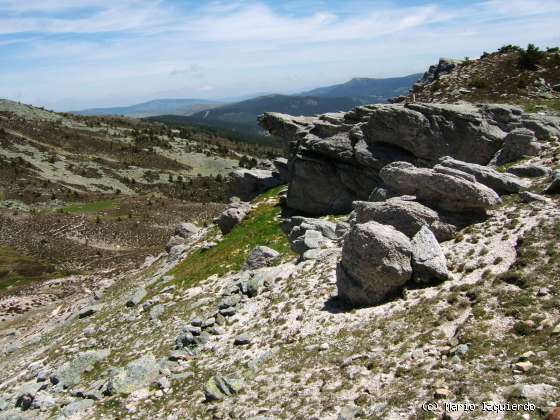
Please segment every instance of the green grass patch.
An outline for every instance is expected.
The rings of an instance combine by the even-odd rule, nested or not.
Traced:
[[[104,199],[106,200],[101,200],[89,202],[73,203],[58,210],[72,214],[96,213],[106,211],[112,210],[118,208],[119,202],[114,199]]]
[[[267,246],[280,252],[282,262],[296,255],[291,249],[287,236],[282,230],[280,224],[281,207],[279,203],[278,194],[284,187],[279,187],[270,190],[256,199],[258,207],[252,211],[248,217],[228,234],[224,238],[217,246],[207,251],[197,251],[189,257],[169,273],[175,276],[177,283],[183,287],[189,287],[215,274],[221,276],[231,271],[238,271],[253,248],[259,245]]]
[[[0,247],[0,292],[12,288],[21,286],[36,281],[56,277],[58,273],[52,265],[28,256],[23,255],[19,250],[7,247]]]

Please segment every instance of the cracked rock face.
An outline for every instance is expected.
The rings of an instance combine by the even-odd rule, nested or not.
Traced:
[[[395,162],[383,168],[380,174],[384,182],[391,188],[403,194],[415,195],[419,201],[428,203],[432,206],[454,212],[483,211],[499,203],[500,199],[496,192],[480,183],[469,181],[463,178],[437,172],[431,169],[423,168],[418,168],[408,162]]]
[[[287,206],[313,216],[349,212],[353,201],[367,199],[375,188],[384,186],[379,174],[383,167],[397,161],[412,163],[416,166],[430,167],[438,163],[439,159],[447,156],[470,164],[487,165],[499,154],[533,153],[528,149],[537,144],[533,139],[544,141],[560,136],[560,121],[555,117],[526,114],[520,109],[513,106],[492,104],[476,105],[465,103],[450,104],[434,103],[410,103],[406,104],[383,104],[358,107],[346,113],[327,114],[314,117],[297,117],[276,113],[267,113],[260,117],[260,124],[272,134],[283,138],[290,142],[290,155],[287,167],[287,179],[289,183]],[[508,181],[503,191],[508,194],[519,191],[519,187]],[[534,133],[527,145],[522,133]],[[463,171],[466,178],[471,175],[484,184],[477,174]],[[440,164],[440,173],[451,173],[453,168],[442,169]]]

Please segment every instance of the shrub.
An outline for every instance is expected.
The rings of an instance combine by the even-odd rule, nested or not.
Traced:
[[[473,87],[481,89],[485,89],[489,87],[489,82],[479,77],[475,77],[470,83],[470,86]]]
[[[522,48],[518,46],[509,44],[510,45],[505,45],[501,47],[498,51],[500,53],[518,52],[522,51]]]
[[[541,63],[545,55],[546,54],[533,44],[529,44],[526,50],[521,51],[518,61],[518,65],[521,69],[532,70],[537,70],[537,65]]]
[[[527,323],[522,321],[519,321],[514,324],[513,329],[516,334],[524,336],[531,334],[531,328]]]
[[[506,283],[517,286],[522,289],[524,289],[528,286],[527,281],[520,272],[516,271],[508,271],[501,274],[496,279]]]

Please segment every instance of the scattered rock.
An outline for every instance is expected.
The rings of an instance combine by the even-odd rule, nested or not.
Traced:
[[[252,338],[250,335],[246,334],[242,334],[235,337],[234,341],[234,345],[236,345],[241,346],[250,344],[252,340]]]
[[[62,414],[67,417],[72,417],[92,407],[96,403],[90,399],[83,399],[81,400],[77,400],[69,404],[62,409]]]
[[[226,376],[216,375],[208,380],[204,388],[204,393],[208,401],[217,401],[236,394],[241,391],[245,384],[243,378],[239,375],[230,375]]]
[[[509,387],[507,390],[510,396],[530,400],[540,400],[542,401],[547,399],[554,394],[555,390],[553,386],[546,384],[519,384]]]
[[[101,310],[103,306],[101,305],[92,305],[87,307],[86,307],[81,310],[80,311],[78,315],[79,318],[85,318],[93,315]]]
[[[527,191],[524,191],[519,194],[519,196],[522,202],[526,203],[537,202],[547,202],[550,200],[549,199],[541,195]]]
[[[544,193],[547,194],[559,194],[560,192],[560,172],[555,172],[553,176],[552,182],[545,188]]]
[[[341,298],[356,306],[371,305],[379,303],[392,294],[399,291],[411,277],[412,273],[411,261],[412,247],[410,240],[402,233],[390,226],[380,224],[376,222],[355,225],[347,236],[343,246],[342,259],[337,268],[337,283],[338,293]]]
[[[279,174],[269,170],[255,169],[237,169],[230,174],[231,181],[230,186],[232,193],[238,196],[243,200],[247,201],[252,199],[261,193],[271,188],[283,184]]]
[[[251,208],[249,203],[233,203],[215,220],[217,224],[221,231],[224,235],[228,233],[247,216]]]
[[[78,384],[81,380],[81,375],[85,372],[93,368],[95,364],[107,358],[110,353],[106,348],[101,350],[92,350],[81,353],[73,359],[60,366],[50,377],[51,382],[60,389],[67,388]]]
[[[324,238],[320,231],[313,230],[306,230],[303,235],[295,239],[292,243],[292,247],[298,254],[302,255],[307,251],[311,249],[317,249],[323,247],[326,243]]]
[[[106,386],[106,393],[109,395],[124,394],[129,394],[137,390],[150,384],[155,381],[159,372],[159,367],[153,354],[149,353],[140,358],[130,362],[123,368],[114,369],[110,374],[110,378]]]
[[[443,251],[433,233],[424,225],[413,238],[411,242],[412,248],[412,261],[413,277],[416,281],[423,282],[428,282],[433,279],[440,280],[446,280],[449,276],[446,259],[444,255]]]
[[[186,244],[185,238],[184,238],[180,236],[172,236],[168,241],[166,244],[165,248],[168,253],[170,253],[173,248],[177,246],[181,246]]]
[[[153,306],[150,310],[149,316],[151,320],[155,320],[159,319],[160,316],[163,315],[165,308],[163,305],[159,304]]]
[[[550,176],[551,170],[547,167],[542,165],[518,164],[507,169],[508,173],[521,177],[532,178],[546,176]]]
[[[503,147],[496,156],[495,161],[497,165],[502,165],[519,159],[526,156],[537,156],[542,148],[542,144],[538,142],[534,132],[525,128],[517,128],[508,133],[504,139]]]
[[[252,270],[268,266],[276,259],[280,256],[279,252],[266,246],[256,246],[251,252],[247,258],[244,265],[244,269]]]
[[[200,229],[195,225],[191,223],[182,223],[175,227],[174,235],[182,238],[187,239],[199,233]]]
[[[147,295],[146,291],[143,287],[139,287],[132,292],[126,303],[126,306],[131,307],[138,305]]]

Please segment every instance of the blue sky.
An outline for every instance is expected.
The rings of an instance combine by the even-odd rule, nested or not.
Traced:
[[[345,81],[353,77],[387,77],[421,72],[440,57],[475,57],[509,43],[523,45],[532,42],[542,47],[560,45],[560,0],[425,1],[421,0],[367,1],[337,0],[267,1],[92,0],[0,0],[0,96],[58,110],[78,109],[87,107],[123,105],[156,98],[177,97],[220,98],[262,92],[288,93]]]

